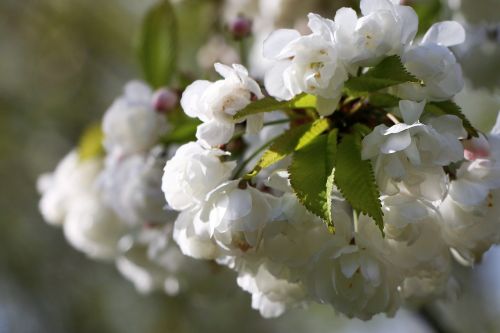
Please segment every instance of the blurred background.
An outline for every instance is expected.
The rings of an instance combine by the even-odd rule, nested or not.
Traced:
[[[46,225],[38,212],[38,195],[35,184],[39,174],[53,170],[57,163],[78,141],[79,135],[88,124],[98,120],[128,80],[140,77],[134,45],[142,17],[154,0],[108,0],[96,2],[85,0],[0,0],[0,332],[96,332],[138,332],[145,333],[168,332],[327,332],[433,332],[416,311],[400,311],[395,321],[379,316],[367,323],[338,317],[330,307],[315,306],[306,310],[295,310],[278,319],[266,320],[250,308],[250,296],[234,286],[218,299],[169,297],[161,293],[146,295],[138,294],[132,284],[119,275],[114,265],[91,261],[68,245],[60,230]],[[481,44],[459,50],[469,82],[466,91],[457,98],[475,125],[486,131],[492,126],[500,105],[498,85],[500,76],[498,18],[491,14],[491,10],[498,12],[499,1],[457,0],[443,3],[436,15],[458,18],[486,31],[487,35]],[[448,332],[500,332],[500,250],[492,250],[475,270],[457,269],[457,276],[465,292],[457,302],[432,304],[432,308]],[[180,61],[188,76],[205,75],[202,63],[193,71],[193,64],[200,63],[199,49],[208,41],[207,36],[217,17],[222,1],[198,0],[184,0],[177,3],[182,47]],[[303,5],[275,22],[276,26],[302,25],[298,19],[310,10],[309,1],[301,1]],[[332,17],[335,9],[349,1],[314,1],[310,3],[317,10]],[[250,7],[255,0],[245,0]]]

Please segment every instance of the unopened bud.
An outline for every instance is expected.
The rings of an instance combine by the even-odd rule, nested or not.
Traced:
[[[160,88],[154,93],[152,101],[154,109],[158,112],[162,113],[166,113],[173,110],[177,106],[178,102],[178,97],[177,93],[172,90],[164,88]]]
[[[481,135],[479,137],[470,139],[463,142],[464,148],[464,158],[470,161],[473,161],[477,159],[481,159],[486,158],[490,156],[490,146],[488,141],[485,136]]]
[[[244,179],[241,179],[238,184],[238,188],[242,190],[243,190],[247,189],[248,185],[248,180]]]
[[[228,26],[230,32],[235,39],[242,39],[247,37],[250,36],[252,29],[252,20],[246,17],[239,15],[239,16],[235,18],[231,23],[230,21],[229,28]]]

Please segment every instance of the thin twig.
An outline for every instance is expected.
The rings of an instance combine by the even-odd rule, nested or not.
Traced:
[[[432,309],[429,305],[423,305],[418,312],[418,313],[420,317],[426,324],[432,328],[435,333],[451,333],[451,331],[439,320],[440,316],[434,311]]]
[[[267,142],[260,147],[239,165],[238,169],[235,171],[233,179],[234,178],[238,178],[248,163],[260,153],[273,143],[279,136],[280,135],[278,135]]]

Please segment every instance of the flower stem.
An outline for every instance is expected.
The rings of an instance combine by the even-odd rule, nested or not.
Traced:
[[[401,123],[400,122],[393,114],[388,112],[387,114],[386,114],[389,119],[395,124]]]
[[[266,126],[269,126],[281,124],[290,122],[291,121],[287,118],[288,119],[284,119],[272,121],[267,122],[263,124],[264,128]]]
[[[291,121],[288,119],[281,119],[283,120],[278,120],[267,122],[263,124],[263,127],[276,125],[285,123],[289,123]],[[246,130],[245,129],[241,129],[235,133],[231,139],[232,140],[238,139],[242,137],[246,132]]]
[[[246,67],[248,67],[247,49],[246,38],[242,38],[242,39],[238,41],[239,51],[241,64]]]
[[[278,135],[265,143],[261,146],[255,151],[239,165],[238,169],[236,170],[234,174],[234,178],[238,178],[239,177],[241,173],[250,161],[252,160],[260,153],[273,143],[276,138],[280,136]],[[259,172],[256,172],[253,174],[249,177],[247,177],[251,179]]]
[[[440,320],[439,321],[440,317],[429,305],[423,305],[418,312],[420,318],[436,333],[450,333],[453,331],[450,331]]]
[[[353,216],[354,232],[357,233],[359,229],[359,214],[354,208],[352,211]]]

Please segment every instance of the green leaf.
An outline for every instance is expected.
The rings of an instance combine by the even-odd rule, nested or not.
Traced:
[[[196,141],[196,136],[195,138],[197,127],[201,122],[196,119],[190,118],[185,119],[187,120],[180,121],[173,125],[173,128],[164,136],[159,141],[164,145],[176,143],[185,143],[191,141]]]
[[[187,116],[179,106],[176,109],[166,113],[166,117],[169,124],[170,128],[160,139],[160,143],[164,145],[168,145],[174,143],[185,143],[191,141],[196,141],[196,136],[195,138],[197,127],[202,123],[198,119]]]
[[[253,169],[248,175],[248,177],[253,177],[261,170],[270,166],[278,162],[295,151],[305,146],[330,127],[329,119],[323,118],[324,119],[319,119],[314,122],[295,127],[288,130],[278,137],[264,153]]]
[[[301,94],[296,97],[290,101],[278,101],[271,97],[267,97],[253,102],[237,113],[233,117],[234,120],[240,120],[250,115],[279,110],[290,109],[300,109],[315,108],[317,101],[317,97],[312,95],[305,94]]]
[[[148,11],[142,24],[142,27],[139,44],[139,57],[146,81],[155,88],[161,87],[169,84],[174,74],[176,67],[177,50],[178,46],[177,33],[177,24],[174,9],[169,0],[163,0]]]
[[[442,4],[440,0],[420,0],[420,1],[413,3],[412,6],[417,14],[419,19],[418,34],[423,34],[435,23],[440,20],[443,8]]]
[[[328,175],[326,183],[326,196],[327,194],[326,203],[326,221],[328,229],[333,233],[335,232],[334,222],[332,212],[332,204],[331,195],[334,189],[335,161],[337,153],[338,130],[335,129],[329,132],[327,140],[326,153],[326,171]]]
[[[330,124],[328,118],[321,118],[309,124],[309,128],[305,132],[300,138],[295,146],[294,150],[298,150],[304,147],[329,128]]]
[[[328,215],[328,203],[331,194],[327,192],[327,181],[332,171],[328,169],[327,160],[327,156],[325,156],[325,150],[329,140],[327,135],[322,135],[317,137],[312,141],[301,149],[296,151],[293,155],[292,162],[288,170],[290,175],[290,183],[299,200],[309,211],[327,221],[328,225],[331,226],[331,219]]]
[[[371,162],[367,160],[362,160],[361,155],[361,140],[359,135],[353,134],[347,134],[342,139],[338,146],[337,153],[335,175],[335,183],[343,195],[355,210],[368,215],[374,219],[379,228],[383,233],[383,214],[379,198],[380,194],[376,182],[372,167]]]
[[[364,124],[360,123],[355,123],[352,127],[353,132],[360,138],[365,136],[372,132],[372,129],[368,126]]]
[[[252,102],[247,106],[235,114],[233,117],[234,120],[240,120],[248,116],[260,113],[269,112],[281,109],[286,108],[289,102],[287,101],[278,101],[271,97],[265,97],[265,98]]]
[[[376,107],[385,108],[397,107],[399,104],[400,98],[397,97],[393,95],[385,93],[371,93],[368,98],[368,102],[372,105]]]
[[[288,106],[289,108],[298,109],[316,108],[317,102],[317,96],[312,95],[308,94],[301,94],[290,101]]]
[[[359,76],[350,78],[345,84],[345,88],[352,91],[372,92],[396,85],[408,82],[421,82],[415,77],[407,72],[398,55],[394,55],[386,58],[377,65],[371,68],[365,73]]]
[[[437,116],[447,114],[456,116],[461,119],[464,127],[470,136],[477,137],[479,136],[478,132],[462,112],[460,108],[457,104],[450,100],[449,101],[437,102],[431,102],[426,105],[424,110],[426,113],[430,113]]]
[[[80,139],[77,150],[80,160],[83,161],[101,157],[105,155],[105,151],[102,142],[103,144],[104,135],[99,123],[89,127],[85,130]]]

